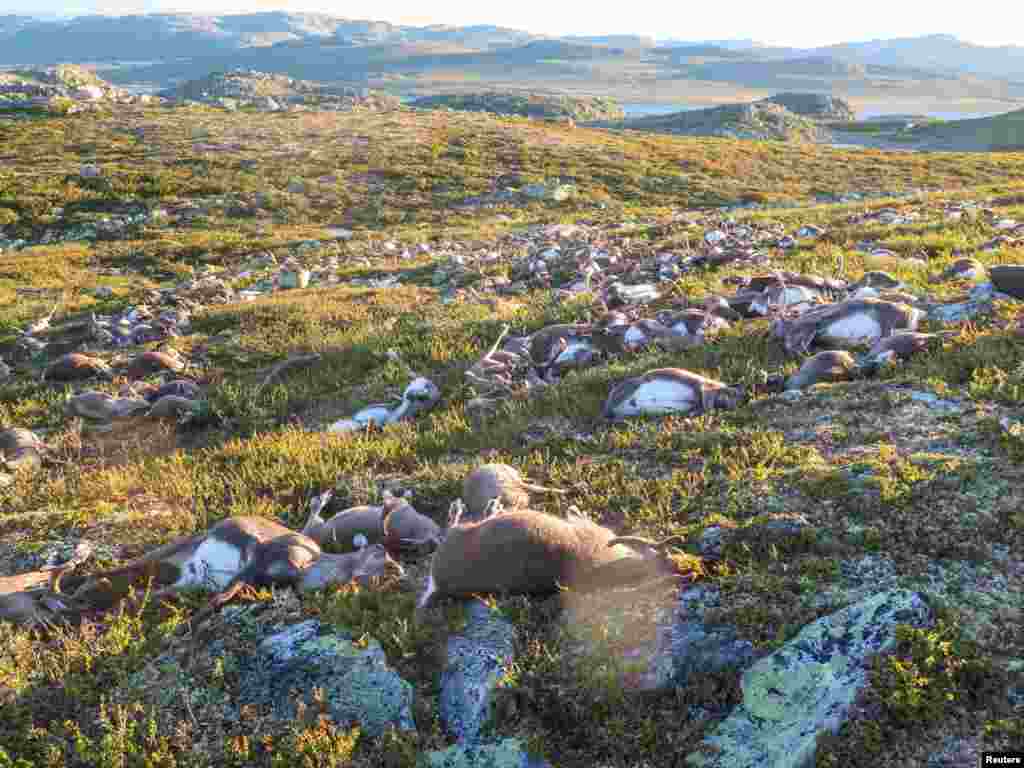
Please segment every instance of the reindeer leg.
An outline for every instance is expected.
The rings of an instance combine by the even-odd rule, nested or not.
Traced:
[[[323,524],[324,521],[320,514],[333,496],[333,490],[329,489],[326,491],[313,497],[310,502],[310,514],[304,527],[302,532],[306,533],[314,527]]]
[[[461,498],[450,503],[447,525],[450,528],[458,525],[466,509],[465,505]]]

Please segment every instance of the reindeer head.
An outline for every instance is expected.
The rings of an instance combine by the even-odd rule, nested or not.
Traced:
[[[383,578],[389,576],[395,576],[401,578],[405,573],[404,568],[397,561],[392,558],[383,545],[377,544],[365,547],[356,554],[356,562],[351,577],[361,584],[363,584],[373,578]]]

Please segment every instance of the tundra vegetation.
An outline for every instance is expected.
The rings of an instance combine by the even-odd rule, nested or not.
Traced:
[[[1024,437],[1000,424],[1024,405],[1023,339],[1015,333],[1018,303],[997,301],[993,312],[958,326],[935,348],[872,379],[819,385],[798,402],[756,395],[737,409],[608,424],[600,414],[611,383],[655,368],[680,367],[722,382],[749,382],[759,368],[792,377],[802,362],[768,336],[769,319],[739,322],[704,344],[674,351],[651,349],[566,376],[533,398],[507,398],[480,424],[466,410],[475,393],[464,375],[508,325],[522,335],[554,323],[590,322],[591,301],[554,301],[548,287],[485,302],[449,297],[432,281],[443,242],[484,246],[525,225],[588,221],[607,227],[610,242],[647,252],[684,248],[701,236],[675,214],[753,201],[766,207],[731,212],[739,221],[819,226],[828,234],[772,254],[775,268],[852,280],[882,268],[911,288],[951,299],[964,291],[963,282],[928,282],[966,252],[987,266],[1024,262],[1021,247],[980,250],[992,233],[975,218],[929,215],[901,224],[849,223],[850,215],[909,202],[881,197],[826,206],[820,196],[923,190],[914,204],[936,212],[942,201],[986,199],[999,216],[1024,220],[1024,154],[923,154],[841,150],[809,144],[652,136],[458,112],[230,114],[207,107],[125,108],[76,116],[0,120],[0,225],[7,240],[52,241],[0,254],[0,344],[55,308],[59,317],[120,311],[160,285],[225,269],[266,251],[306,260],[337,257],[341,282],[204,307],[172,345],[201,374],[209,406],[187,424],[132,421],[130,429],[91,432],[62,408],[72,385],[17,374],[0,385],[0,428],[30,428],[45,436],[51,454],[40,466],[18,469],[0,493],[0,565],[5,575],[52,542],[85,538],[97,544],[89,569],[109,568],[233,515],[269,516],[299,531],[311,495],[331,488],[341,508],[381,503],[381,482],[412,490],[415,508],[442,525],[469,472],[484,461],[509,463],[531,482],[567,493],[532,495],[532,507],[561,516],[573,505],[613,531],[660,539],[682,535],[692,578],[716,584],[723,596],[716,614],[763,652],[777,647],[831,607],[809,599],[843,583],[842,562],[868,555],[889,557],[901,573],[923,573],[940,560],[997,564],[996,552],[1021,553]],[[0,766],[407,766],[423,751],[447,745],[436,707],[445,638],[463,622],[458,605],[444,601],[435,622],[413,622],[417,595],[407,581],[370,589],[349,585],[298,597],[285,591],[251,590],[245,610],[286,622],[312,617],[382,643],[389,664],[416,688],[416,732],[372,737],[326,719],[313,707],[285,726],[255,711],[230,721],[211,715],[200,698],[163,705],[142,671],[162,652],[187,661],[196,680],[230,689],[233,671],[180,641],[177,630],[206,598],[185,596],[175,607],[145,600],[48,631],[0,623]],[[570,621],[558,620],[560,598],[499,598],[495,603],[518,627],[516,663],[503,684],[498,733],[520,736],[557,766],[659,765],[696,747],[708,723],[687,720],[690,705],[737,700],[737,676],[711,674],[672,691],[640,694],[630,689],[628,653],[649,643],[669,586],[622,599],[609,592],[579,597]],[[1024,732],[1006,707],[1006,686],[1024,656],[1021,613],[996,608],[980,631],[963,603],[951,598],[936,629],[905,632],[894,652],[875,660],[869,689],[849,725],[818,747],[818,766],[922,766],[946,735],[979,735],[988,748],[1021,746]],[[414,421],[330,435],[325,426],[409,383],[408,368],[439,386],[442,401]],[[569,178],[577,191],[565,201],[526,197],[465,205],[510,172],[526,184]],[[667,297],[700,300],[755,268],[738,263],[687,272],[664,285]],[[804,515],[810,528],[784,546],[747,534],[768,513]],[[102,219],[132,211],[178,210],[191,200],[192,216],[151,217],[108,236]],[[695,542],[713,524],[733,532],[716,563],[702,561]],[[316,352],[321,358],[262,387],[263,371],[292,355]],[[892,383],[960,404],[954,411],[912,399]],[[507,275],[508,263],[498,260],[474,273],[470,282]],[[871,258],[855,245],[869,238],[895,255]],[[89,385],[114,395],[125,381],[114,374]],[[99,236],[71,241],[59,237],[91,226]],[[245,639],[226,632],[222,642],[241,655]],[[339,241],[326,228],[345,227],[353,236]],[[421,580],[426,560],[406,566]],[[903,257],[925,255],[927,269]]]

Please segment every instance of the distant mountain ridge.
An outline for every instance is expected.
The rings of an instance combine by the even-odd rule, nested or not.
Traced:
[[[326,14],[273,12],[231,15],[159,14],[117,16],[87,16],[57,21],[43,21],[22,16],[0,16],[0,65],[43,65],[61,61],[148,60],[212,55],[287,42],[337,40],[353,45],[413,42],[456,42],[476,48],[516,45],[551,37],[494,26],[457,27],[444,25],[420,27],[397,25],[382,21],[350,19]]]
[[[29,66],[108,61],[160,62],[153,79],[162,82],[199,77],[210,71],[244,67],[316,79],[361,80],[371,71],[401,71],[407,59],[409,72],[422,68],[456,69],[477,66],[493,73],[511,62],[515,67],[564,63],[561,75],[592,61],[620,56],[635,62],[638,57],[682,67],[679,77],[740,83],[753,87],[797,87],[799,77],[851,79],[878,76],[935,77],[982,77],[1024,82],[1024,46],[985,47],[967,43],[947,34],[837,44],[814,48],[791,48],[766,45],[754,40],[710,40],[684,41],[624,33],[604,35],[546,35],[493,25],[458,26],[438,24],[421,27],[319,13],[265,12],[216,16],[178,13],[117,16],[86,16],[48,21],[17,14],[0,16],[0,66]],[[194,59],[194,66],[170,66],[184,59]],[[299,67],[313,67],[316,71],[300,71]]]
[[[818,49],[821,53],[856,62],[884,66],[913,67],[949,73],[985,75],[1009,78],[1024,78],[1024,46],[1007,45],[990,47],[976,45],[962,41],[950,34],[935,34],[926,36],[839,44]]]

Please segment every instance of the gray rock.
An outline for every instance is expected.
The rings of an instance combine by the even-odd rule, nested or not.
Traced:
[[[999,291],[992,282],[983,282],[975,285],[970,289],[969,296],[971,300],[976,301],[1007,300],[1011,300],[1015,297]]]
[[[1024,299],[1024,265],[1000,265],[989,268],[989,272],[992,282],[999,291],[1018,299]]]
[[[467,606],[468,625],[462,633],[449,639],[447,650],[447,664],[441,680],[440,713],[447,729],[461,742],[476,742],[490,718],[493,694],[499,681],[514,657],[515,630],[511,623],[479,601],[471,601]]]
[[[923,403],[937,409],[955,412],[959,412],[961,409],[960,405],[954,401],[943,399],[932,393],[920,391],[912,390],[907,393],[912,401]]]
[[[575,186],[571,184],[551,183],[545,183],[531,184],[526,186],[521,189],[522,194],[532,199],[541,200],[551,200],[557,202],[561,202],[566,200],[574,194],[576,190]]]
[[[702,533],[698,545],[699,551],[702,557],[715,560],[720,559],[722,551],[723,541],[723,530],[721,526],[717,525],[707,527]]]
[[[550,768],[550,764],[545,759],[530,757],[524,750],[519,739],[506,739],[497,743],[477,746],[455,745],[444,750],[434,751],[421,756],[420,763],[425,768]]]
[[[834,733],[840,729],[857,694],[867,683],[867,657],[891,649],[896,643],[895,629],[898,624],[924,625],[931,622],[931,612],[919,594],[902,589],[879,593],[810,624],[780,650],[756,662],[742,677],[743,702],[703,743],[718,752],[715,756],[695,752],[686,758],[689,766],[728,766],[732,768],[751,768],[768,765],[778,768],[802,768],[813,765],[818,734],[826,728]]]
[[[971,320],[992,310],[992,304],[990,300],[984,299],[978,300],[970,299],[959,303],[933,305],[928,310],[928,317],[931,322],[946,323],[956,323]]]
[[[840,98],[822,94],[785,92],[777,94],[763,101],[777,104],[796,114],[816,119],[843,121],[852,121],[856,119],[856,113],[848,102]]]
[[[685,686],[694,673],[719,673],[731,669],[743,669],[755,659],[752,643],[737,638],[735,628],[729,625],[708,623],[705,619],[707,609],[718,607],[721,596],[716,588],[695,587],[682,592],[670,626],[659,628],[657,649],[647,670],[640,681],[640,688],[644,690],[658,690],[673,686]]]
[[[390,726],[406,731],[415,729],[412,713],[413,687],[387,666],[383,650],[376,641],[371,640],[365,649],[355,647],[350,636],[341,632],[325,632],[317,620],[310,620],[286,628],[264,639],[253,657],[245,660],[238,691],[238,702],[268,707],[280,718],[289,719],[295,717],[295,709],[290,692],[294,689],[302,693],[307,704],[312,703],[313,688],[321,688],[331,717],[338,723],[358,723],[365,732],[377,736]]]

